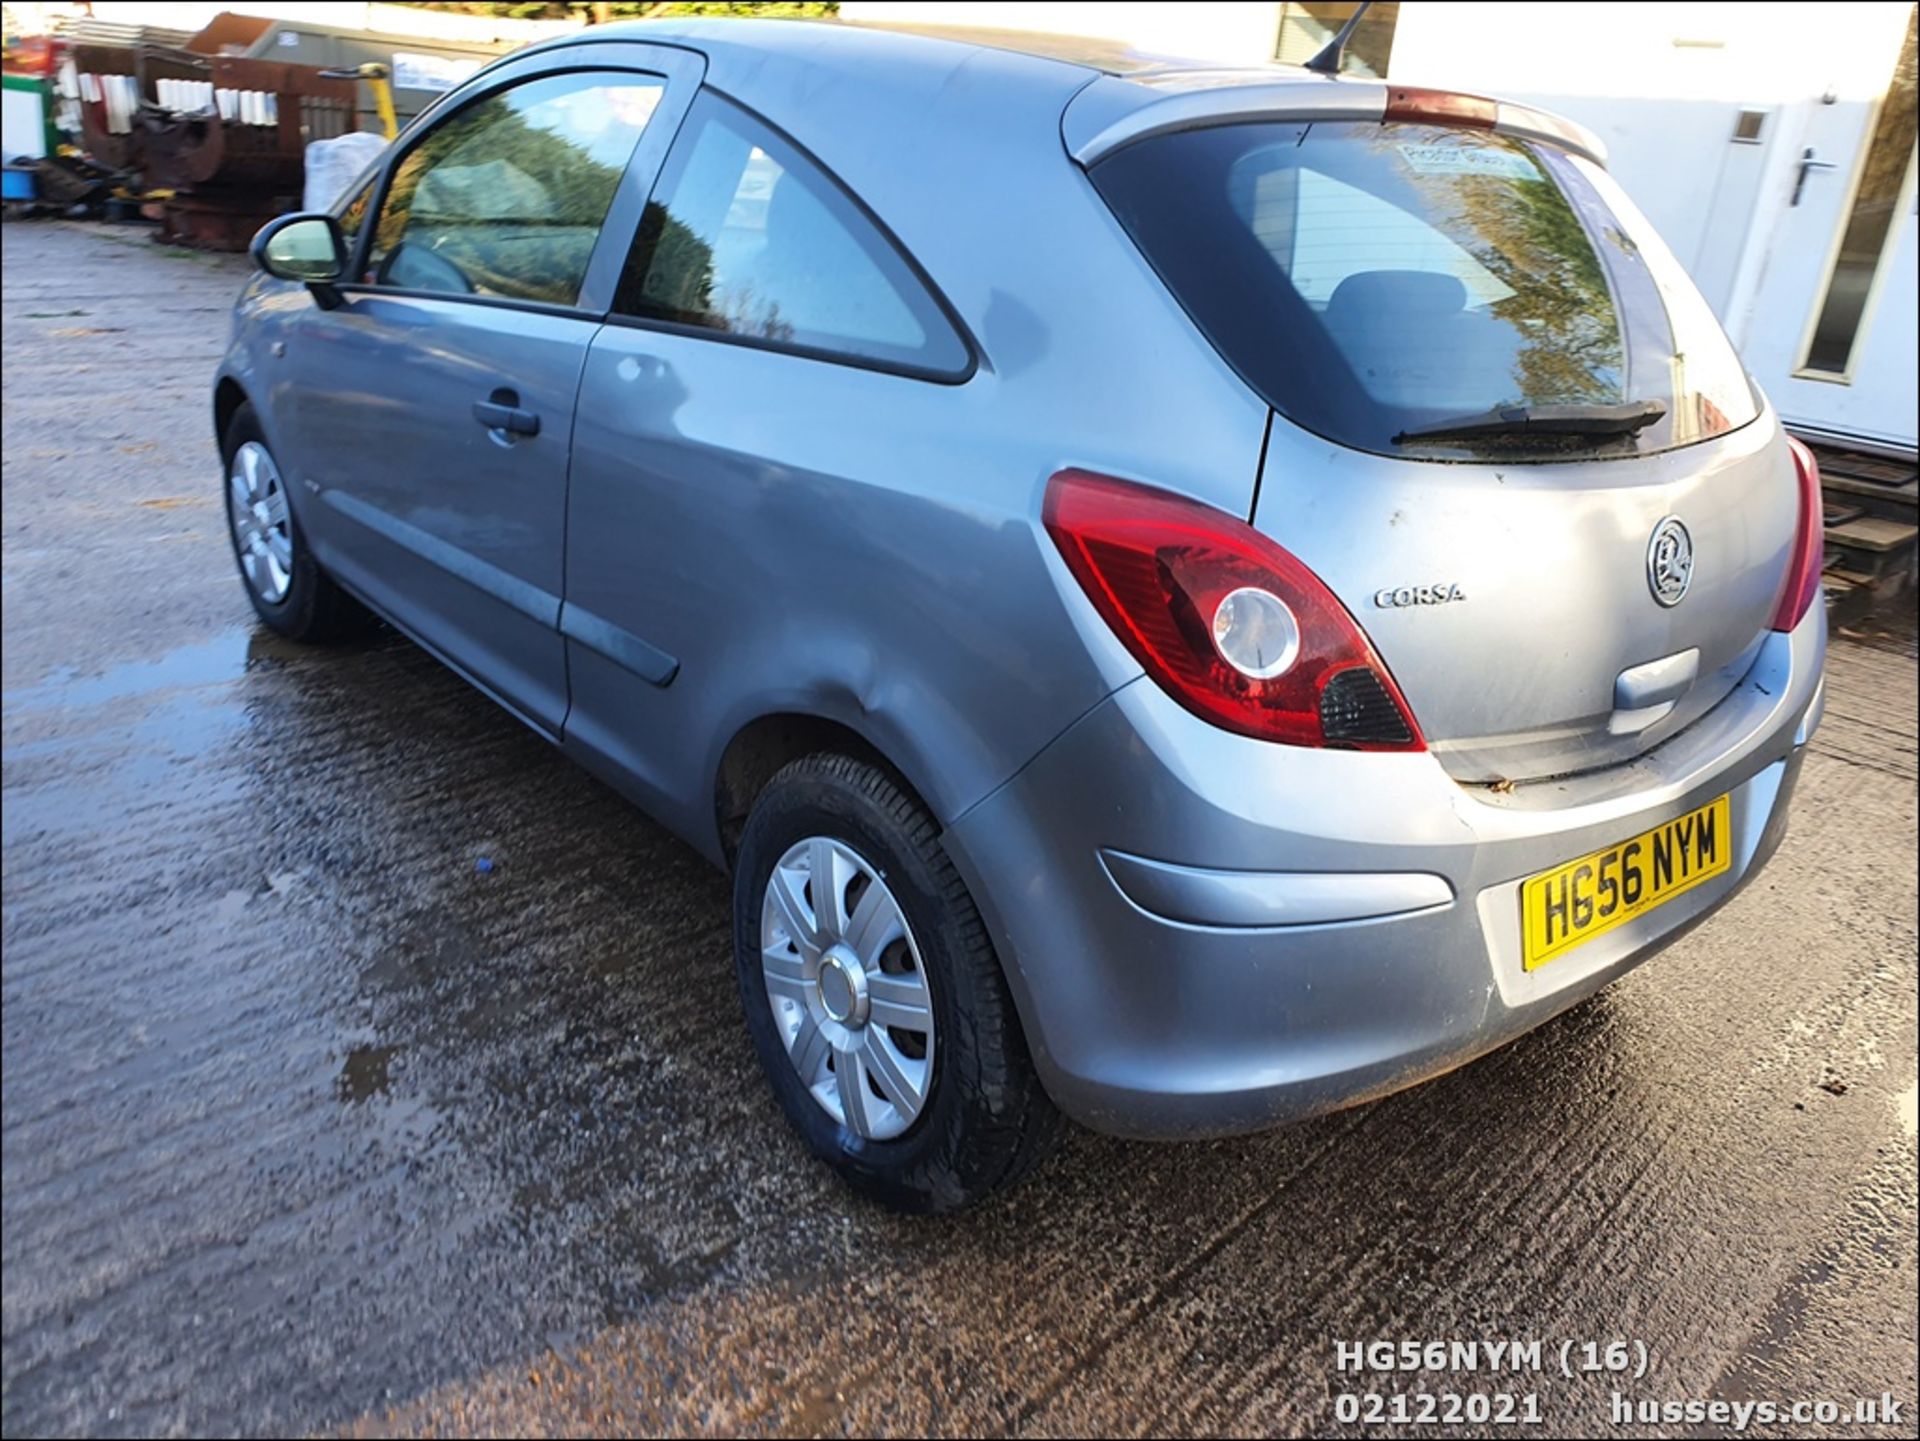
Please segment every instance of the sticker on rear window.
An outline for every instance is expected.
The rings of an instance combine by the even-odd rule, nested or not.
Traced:
[[[1410,167],[1418,173],[1436,175],[1483,175],[1524,180],[1535,180],[1541,177],[1532,161],[1521,153],[1490,147],[1468,148],[1443,144],[1401,145],[1396,148]]]

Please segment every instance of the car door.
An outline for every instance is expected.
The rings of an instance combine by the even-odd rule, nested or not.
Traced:
[[[975,353],[949,308],[875,216],[797,143],[730,99],[703,89],[682,124],[643,213],[608,318],[588,357],[576,423],[564,616],[572,694],[567,744],[686,835],[701,835],[712,814],[711,752],[747,711],[787,709],[832,715],[849,693],[816,679],[824,667],[870,675],[885,644],[843,629],[841,617],[871,610],[876,635],[888,628],[881,596],[907,608],[925,579],[924,560],[952,542],[944,508],[899,491],[899,475],[954,425],[954,396],[976,372]],[[984,523],[995,556],[1019,550],[1022,536]],[[891,711],[878,735],[903,754]],[[943,704],[941,714],[958,719],[978,712]]]
[[[294,460],[302,524],[318,558],[336,577],[536,728],[557,736],[567,708],[566,662],[559,631],[570,436],[582,365],[604,315],[640,202],[621,185],[630,168],[654,167],[698,82],[698,60],[666,47],[612,44],[547,53],[500,65],[402,139],[385,168],[371,216],[357,227],[351,282],[339,287],[342,304],[316,308],[288,333],[284,394],[294,396]],[[603,257],[602,234],[623,238]]]

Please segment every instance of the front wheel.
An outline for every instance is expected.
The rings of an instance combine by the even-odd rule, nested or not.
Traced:
[[[777,774],[756,801],[745,828],[735,872],[734,933],[739,981],[749,1029],[780,1104],[813,1150],[860,1191],[899,1210],[944,1211],[960,1208],[1022,1177],[1040,1159],[1059,1130],[1059,1117],[1037,1080],[996,956],[967,890],[941,847],[934,819],[881,768],[846,756],[821,755],[795,761]]]
[[[250,600],[260,620],[280,634],[299,641],[323,642],[347,639],[364,632],[372,624],[369,613],[335,584],[313,559],[290,505],[286,477],[250,404],[238,407],[220,440],[225,472],[225,506],[233,550]]]

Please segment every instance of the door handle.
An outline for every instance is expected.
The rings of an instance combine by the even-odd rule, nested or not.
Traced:
[[[1835,168],[1834,164],[1816,159],[1817,153],[1814,147],[1809,146],[1804,149],[1798,164],[1796,182],[1790,202],[1790,208],[1799,206],[1809,171],[1816,169],[1830,169]]]
[[[514,435],[537,436],[540,430],[540,419],[537,413],[520,407],[517,392],[502,388],[494,391],[488,400],[474,403],[472,409],[474,419],[488,429]]]

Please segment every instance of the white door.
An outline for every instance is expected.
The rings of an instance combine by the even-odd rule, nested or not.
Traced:
[[[1799,427],[1910,449],[1920,442],[1920,297],[1916,291],[1915,153],[1915,27],[1909,10],[1902,47],[1888,58],[1887,88],[1876,104],[1840,99],[1809,103],[1783,118],[1782,140],[1792,139],[1775,187],[1778,209],[1765,236],[1764,265],[1743,318],[1741,350],[1750,369],[1784,418]]]

